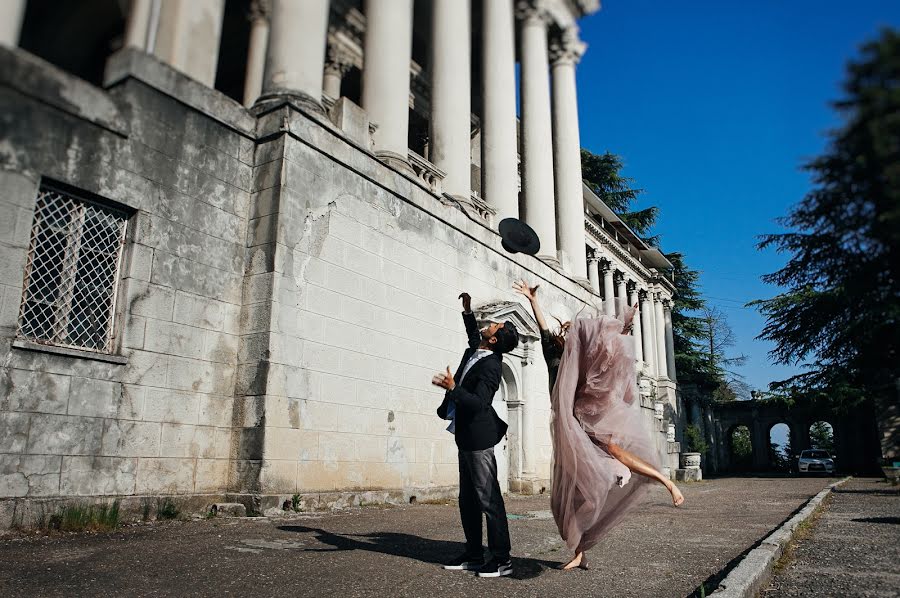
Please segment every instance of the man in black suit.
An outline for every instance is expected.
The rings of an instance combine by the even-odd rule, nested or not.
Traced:
[[[493,410],[492,401],[501,381],[502,355],[518,345],[518,333],[513,323],[493,323],[480,330],[471,309],[471,296],[462,292],[463,319],[469,340],[469,348],[465,351],[455,376],[448,370],[434,376],[432,383],[447,390],[445,397],[437,412],[442,419],[452,420],[447,429],[454,433],[458,450],[460,481],[459,508],[466,541],[466,552],[443,567],[450,570],[475,570],[480,577],[498,577],[512,574],[510,543],[505,507],[497,477],[497,467],[493,448],[505,435],[507,426]],[[482,528],[482,512],[486,516],[488,544],[492,557],[487,563],[483,563]]]

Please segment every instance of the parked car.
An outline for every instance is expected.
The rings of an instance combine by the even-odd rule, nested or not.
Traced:
[[[802,474],[807,473],[818,473],[833,474],[835,469],[834,461],[830,454],[827,450],[819,449],[808,449],[801,452],[797,463],[798,473]]]

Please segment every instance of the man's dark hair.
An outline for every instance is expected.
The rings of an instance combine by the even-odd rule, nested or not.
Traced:
[[[493,351],[501,354],[506,353],[516,348],[518,344],[518,333],[514,324],[510,322],[505,322],[503,326],[497,330],[494,336],[497,340],[493,347]]]

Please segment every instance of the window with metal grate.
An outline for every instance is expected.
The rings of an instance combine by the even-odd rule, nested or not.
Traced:
[[[35,212],[26,264],[23,297],[20,310],[17,334],[20,338],[39,343],[109,353],[113,352],[115,305],[127,223],[127,213],[48,186],[41,186],[36,201]]]

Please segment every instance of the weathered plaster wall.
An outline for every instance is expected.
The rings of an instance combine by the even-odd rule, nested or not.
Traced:
[[[231,445],[233,385],[238,339],[244,242],[254,142],[132,79],[106,94],[25,54],[4,49],[0,51],[0,165],[0,209],[3,213],[0,242],[0,285],[3,300],[0,312],[0,498],[29,498],[68,496],[193,494],[225,493]],[[31,351],[13,347],[35,199],[42,176],[62,181],[133,209],[120,295],[119,354],[127,358],[124,364]],[[101,118],[88,118],[98,105],[106,109]]]

